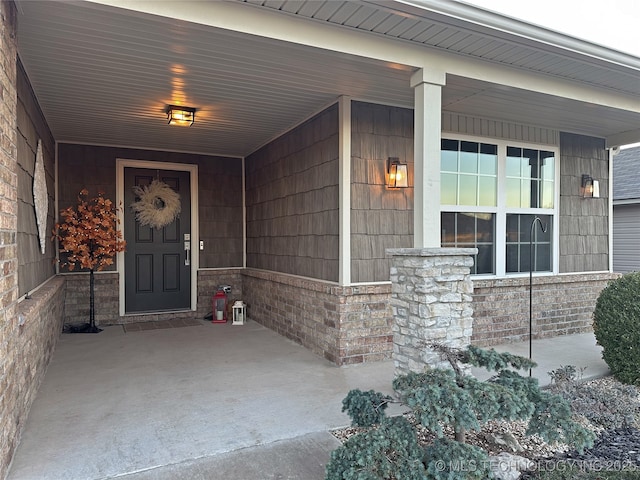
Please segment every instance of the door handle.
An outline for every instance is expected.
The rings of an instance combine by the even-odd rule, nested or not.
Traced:
[[[189,266],[190,264],[190,260],[191,242],[189,241],[185,241],[184,244],[185,254],[186,252],[185,261],[185,266]]]

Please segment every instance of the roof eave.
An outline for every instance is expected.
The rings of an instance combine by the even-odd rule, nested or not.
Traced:
[[[589,57],[595,60],[635,70],[640,72],[640,57],[629,54],[565,34],[475,6],[459,0],[452,1],[448,0],[362,0],[368,3],[389,7],[390,3],[394,5],[394,9],[419,16],[421,11],[429,11],[488,29],[500,32],[576,54]]]

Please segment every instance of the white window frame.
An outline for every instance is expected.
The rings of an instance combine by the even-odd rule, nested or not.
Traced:
[[[441,205],[441,212],[495,213],[495,274],[474,274],[473,278],[479,280],[483,279],[528,277],[530,273],[506,273],[506,214],[551,215],[553,219],[552,252],[552,271],[538,272],[532,272],[536,276],[544,276],[557,275],[559,271],[559,227],[560,179],[560,154],[558,145],[549,145],[525,142],[518,140],[500,139],[488,137],[481,137],[443,132],[440,138],[497,145],[498,153],[497,178],[497,206],[481,206]],[[553,152],[555,159],[554,186],[554,205],[553,209],[533,208],[506,208],[506,154],[508,146],[526,148]]]

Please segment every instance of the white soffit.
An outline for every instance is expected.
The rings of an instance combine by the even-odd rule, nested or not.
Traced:
[[[412,105],[412,92],[409,87],[410,67],[372,61],[156,16],[82,2],[29,1],[20,3],[18,47],[20,57],[54,136],[59,141],[140,147],[235,156],[247,155],[266,142],[335,101],[342,94],[361,98],[370,97],[391,104]],[[169,103],[197,107],[195,124],[189,128],[168,126],[163,112]]]
[[[622,92],[640,95],[640,58],[590,43],[466,4],[450,0],[405,0],[401,1],[379,0],[346,1],[330,0],[303,1],[295,0],[236,0],[314,20],[347,27],[430,47],[449,52],[545,74],[605,87]]]
[[[120,0],[97,2],[19,1],[18,51],[53,134],[58,141],[126,146],[236,156],[244,156],[343,96],[412,108],[414,95],[408,81],[415,68],[405,61],[436,52],[454,56],[464,75],[448,75],[443,94],[443,108],[452,112],[524,123],[601,137],[619,136],[632,137],[640,130],[640,83],[632,68],[609,64],[612,69],[604,68],[601,60],[573,54],[565,56],[555,46],[550,53],[523,42],[487,36],[486,28],[467,24],[468,32],[457,24],[463,21],[433,13],[435,20],[418,17],[415,13],[390,10],[398,2],[316,1],[262,1],[257,5],[234,1],[229,3],[126,1],[127,8],[110,7],[103,3],[124,3]],[[188,6],[222,8],[238,23],[237,11],[252,13],[252,19],[288,18],[297,25],[296,42],[310,26],[348,32],[361,31],[361,44],[385,42],[407,47],[404,61],[382,61],[387,51],[376,60],[357,55],[247,34],[168,16],[172,5],[180,6],[175,15],[183,16]],[[169,103],[197,107],[196,123],[188,128],[166,126],[163,111]],[[493,65],[515,74],[508,82],[520,89],[482,80],[473,72],[477,64],[486,72]],[[589,102],[570,100],[573,91],[580,91],[579,98],[588,98],[592,91],[612,100]],[[537,92],[524,88],[532,79],[545,87]],[[549,96],[558,78],[564,90]],[[162,16],[128,9],[162,10]],[[273,36],[286,37],[281,31]]]

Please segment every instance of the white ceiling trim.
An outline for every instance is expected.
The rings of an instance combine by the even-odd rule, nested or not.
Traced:
[[[125,145],[113,143],[104,143],[82,142],[67,139],[65,140],[56,140],[57,145],[65,144],[66,145],[76,145],[98,147],[137,150],[141,150],[162,152],[171,153],[191,155],[196,155],[214,157],[234,159],[242,160],[244,157],[240,155],[217,153],[213,152],[197,151],[174,149],[152,147],[143,145],[138,145],[134,146],[130,145]]]

